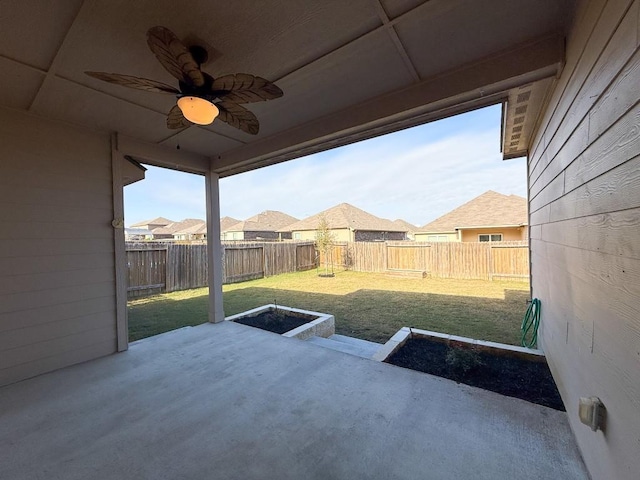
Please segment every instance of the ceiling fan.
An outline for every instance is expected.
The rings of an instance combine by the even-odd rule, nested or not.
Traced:
[[[167,118],[167,128],[172,129],[186,128],[194,124],[206,125],[212,123],[216,117],[232,126],[254,136],[259,130],[259,122],[254,114],[240,104],[269,100],[281,97],[283,93],[279,87],[263,78],[244,73],[232,74],[214,78],[201,70],[201,65],[207,61],[208,52],[201,46],[186,47],[173,32],[163,26],[156,26],[148,30],[147,35],[148,46],[165,69],[179,81],[179,89],[158,81],[121,74],[86,71],[86,75],[111,83],[145,91],[177,95],[177,103],[169,112]]]

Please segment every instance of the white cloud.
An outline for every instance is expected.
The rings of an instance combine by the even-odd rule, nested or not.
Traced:
[[[204,177],[155,167],[148,167],[144,180],[130,185],[124,188],[125,206],[125,219],[127,225],[161,216],[177,221],[186,218],[199,218],[204,219],[206,215]]]
[[[221,197],[222,211],[229,215],[244,218],[265,209],[278,209],[302,218],[342,202],[348,202],[377,215],[393,219],[402,218],[420,225],[428,222],[489,189],[496,190],[506,194],[525,194],[526,179],[523,159],[503,162],[496,148],[499,133],[496,129],[479,133],[455,135],[438,141],[409,148],[403,151],[403,146],[387,139],[383,148],[365,143],[344,148],[318,162],[311,157],[267,168],[277,170],[278,175],[269,175],[269,181],[262,180],[259,170],[221,181]]]

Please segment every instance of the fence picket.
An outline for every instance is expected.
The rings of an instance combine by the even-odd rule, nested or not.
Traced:
[[[528,280],[529,276],[529,250],[527,244],[518,242],[484,243],[463,243],[451,242],[432,243],[410,242],[346,242],[333,245],[329,251],[329,261],[334,266],[361,272],[425,272],[433,278],[496,279]],[[206,244],[153,244],[127,243],[129,298],[133,298],[156,293],[208,286]],[[252,279],[315,268],[318,260],[314,242],[222,242],[223,283],[233,283]],[[320,251],[319,262],[324,266],[325,254]]]
[[[128,242],[126,246],[128,270],[128,298],[135,298],[151,294],[203,287],[208,286],[207,244],[145,243],[136,243]],[[315,268],[316,256],[314,242],[299,243],[289,242],[231,242],[223,244],[222,264],[223,268],[223,283],[232,283],[290,272]]]
[[[333,261],[333,266],[363,272],[425,272],[433,278],[490,279],[494,277],[502,279],[525,280],[529,279],[529,253],[528,244],[522,242],[480,243],[440,242],[433,243],[414,242],[344,242],[334,244],[328,253],[329,262]],[[320,251],[320,264],[324,265],[325,253]]]

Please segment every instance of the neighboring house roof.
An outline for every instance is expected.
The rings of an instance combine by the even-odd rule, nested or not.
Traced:
[[[196,225],[205,224],[204,220],[198,219],[185,219],[178,222],[174,222],[167,225],[163,227],[156,228],[152,230],[153,234],[156,235],[162,234],[163,235],[171,235],[184,229]]]
[[[240,222],[240,220],[227,216],[226,216],[220,219],[220,227],[221,231],[224,231],[230,227]]]
[[[359,231],[375,231],[398,232],[406,232],[407,228],[398,226],[389,220],[378,217],[347,203],[342,203],[324,211],[292,224],[281,230],[286,232],[316,230],[322,217],[326,219],[329,229],[344,229],[348,228]]]
[[[163,217],[157,217],[157,218],[140,222],[130,225],[130,228],[140,227],[150,225],[158,225],[165,226],[174,223],[172,220],[167,219]]]
[[[527,202],[525,198],[515,195],[505,195],[490,190],[420,228],[418,232],[454,232],[460,228],[466,228],[496,226],[519,226],[528,224]]]
[[[226,232],[250,232],[268,231],[273,232],[278,231],[284,227],[298,221],[298,219],[279,211],[273,211],[267,210],[247,219],[247,220],[239,222],[224,230]]]
[[[198,234],[206,234],[207,230],[205,222],[201,221],[202,222],[175,231],[173,234],[176,235],[187,234],[191,235]]]
[[[402,219],[397,219],[392,222],[392,223],[401,228],[406,230],[407,233],[413,233],[418,230],[418,227]]]

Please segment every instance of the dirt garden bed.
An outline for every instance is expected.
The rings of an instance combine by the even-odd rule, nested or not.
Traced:
[[[431,332],[402,329],[400,334],[387,350],[383,361],[395,365],[450,379],[457,382],[493,391],[502,394],[563,411],[565,409],[544,357],[541,352],[524,348],[479,341]],[[398,340],[404,334],[404,339]]]
[[[270,331],[278,334],[282,334],[299,327],[317,318],[307,315],[290,313],[279,309],[274,309],[261,312],[255,315],[241,318],[236,320],[236,323],[240,323],[246,325]]]
[[[269,304],[235,315],[226,318],[226,320],[279,334],[284,336],[305,339],[311,336],[317,336],[328,337],[335,333],[335,320],[333,315],[281,306],[273,304]]]

